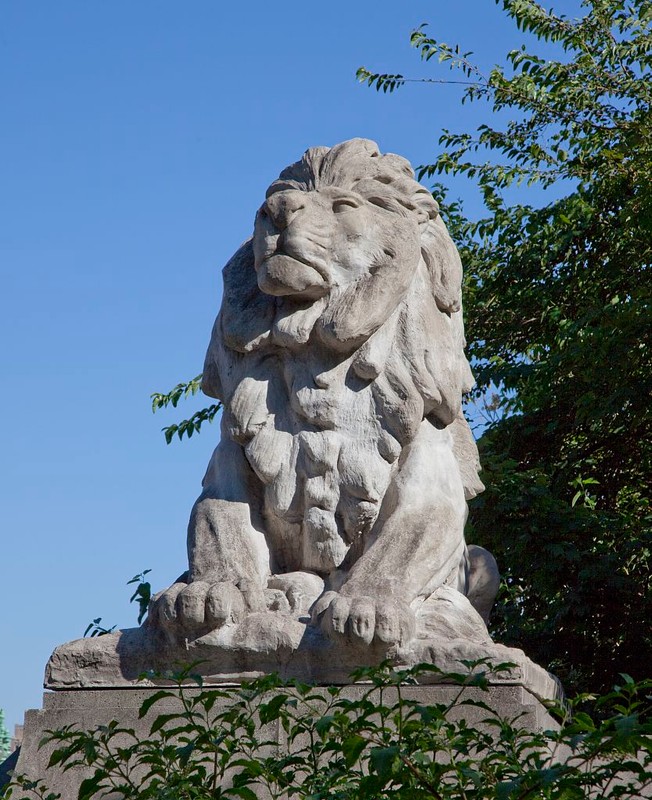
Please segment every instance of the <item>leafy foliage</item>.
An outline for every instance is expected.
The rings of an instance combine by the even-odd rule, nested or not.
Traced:
[[[83,636],[84,638],[91,637],[91,638],[104,635],[109,634],[115,631],[116,627],[115,625],[108,628],[102,625],[102,617],[97,617],[92,620],[85,629]]]
[[[197,394],[201,387],[202,374],[200,374],[186,383],[182,382],[178,383],[175,387],[166,394],[154,393],[151,396],[153,412],[171,406],[176,408],[180,400]]]
[[[449,228],[461,251],[466,271],[465,300],[469,349],[477,377],[476,400],[490,394],[496,415],[479,442],[487,491],[473,502],[470,537],[493,550],[506,577],[495,629],[501,638],[524,647],[531,656],[557,670],[567,685],[605,689],[622,668],[642,678],[652,662],[652,636],[644,621],[652,616],[651,448],[650,419],[652,348],[651,290],[652,232],[652,7],[648,0],[586,0],[578,20],[558,15],[531,0],[504,0],[501,5],[519,29],[562,50],[563,59],[549,59],[523,46],[508,53],[506,63],[484,76],[466,53],[428,36],[423,26],[412,35],[412,43],[426,61],[434,59],[461,71],[469,81],[463,101],[487,100],[495,117],[472,133],[442,132],[440,156],[420,169],[420,176],[459,175],[472,179],[481,190],[488,215],[470,222],[458,203],[447,203],[443,186],[436,187]],[[508,202],[523,184],[554,190],[557,199],[537,205]],[[377,88],[398,89],[397,76],[362,73],[358,76]],[[509,117],[502,128],[494,120]]]
[[[187,671],[176,676],[177,687],[155,691],[141,704],[140,717],[151,720],[149,737],[139,739],[133,730],[114,722],[87,733],[70,726],[48,734],[51,768],[67,770],[82,767],[90,776],[80,785],[79,800],[92,800],[110,792],[112,798],[175,800],[221,798],[252,800],[261,796],[292,798],[391,799],[447,798],[516,800],[640,796],[652,783],[652,726],[650,716],[650,682],[636,684],[627,677],[616,690],[596,701],[592,709],[569,713],[568,705],[555,708],[562,721],[558,730],[531,733],[520,719],[501,718],[488,704],[488,666],[480,662],[467,662],[471,673],[440,675],[450,683],[450,701],[425,706],[413,689],[416,681],[438,671],[431,664],[394,673],[387,665],[359,671],[353,678],[363,682],[353,692],[337,687],[321,688],[268,676],[238,688],[220,689],[186,686]],[[45,783],[16,778],[5,797],[48,797]],[[481,722],[472,728],[464,719],[473,714]],[[284,742],[279,748],[276,732]]]
[[[151,584],[146,579],[146,575],[150,573],[152,569],[148,569],[136,575],[126,583],[128,585],[137,584],[136,588],[130,598],[130,602],[136,601],[139,607],[138,620],[139,625],[147,613],[151,597]]]
[[[139,610],[137,623],[140,624],[147,613],[151,596],[151,586],[150,582],[146,580],[146,576],[152,571],[147,569],[128,580],[127,585],[137,584],[136,588],[130,598],[130,602],[137,602]],[[103,618],[99,617],[92,620],[85,630],[83,636],[95,637],[111,633],[116,629],[115,625],[108,628],[101,624]]]
[[[190,439],[195,432],[199,432],[204,422],[211,422],[222,407],[221,401],[196,412],[189,418],[165,427],[163,431],[167,444],[170,444],[175,435],[182,441],[184,435]],[[156,393],[151,395],[153,412],[172,406],[176,408],[180,400],[196,394],[201,387],[202,374],[185,383],[181,382],[166,394]]]
[[[11,737],[6,727],[4,712],[2,708],[0,708],[0,763],[6,759],[10,755],[11,741]]]

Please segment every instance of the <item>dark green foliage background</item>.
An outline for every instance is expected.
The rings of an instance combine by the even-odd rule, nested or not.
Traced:
[[[651,45],[652,6],[646,2],[624,3],[596,0],[585,4],[586,17],[574,23],[547,12],[531,1],[502,3],[520,28],[563,45],[565,61],[544,61],[519,49],[508,55],[508,70],[495,69],[483,87],[468,94],[485,93],[496,111],[507,107],[517,118],[503,129],[484,128],[476,138],[481,147],[455,136],[443,136],[448,151],[436,163],[434,172],[449,171],[476,175],[492,215],[472,225],[458,218],[454,223],[467,269],[466,305],[471,356],[476,365],[479,392],[497,392],[503,414],[479,440],[488,491],[473,503],[469,537],[487,545],[496,555],[507,580],[494,623],[499,639],[523,646],[533,658],[557,671],[570,689],[606,690],[621,670],[643,678],[652,663],[650,563],[652,545],[649,501],[651,454],[650,435],[651,363],[650,268],[652,248]],[[573,188],[564,198],[540,207],[505,204],[500,190],[521,177],[547,185],[569,180]],[[473,168],[483,147],[496,161]],[[495,164],[503,156],[517,171]]]
[[[531,657],[557,672],[569,689],[606,690],[621,670],[643,677],[652,663],[650,568],[652,546],[650,496],[651,456],[650,433],[651,367],[652,139],[652,5],[644,0],[585,0],[577,20],[552,13],[532,0],[502,0],[501,5],[520,31],[563,50],[562,60],[547,59],[523,47],[509,52],[505,63],[484,76],[462,50],[428,37],[423,27],[412,34],[412,43],[426,61],[434,59],[462,72],[469,83],[463,100],[488,102],[487,123],[472,133],[443,132],[439,157],[420,171],[421,176],[464,175],[479,185],[488,212],[484,219],[469,221],[458,203],[448,201],[444,185],[435,187],[449,228],[460,249],[465,268],[465,306],[469,352],[477,379],[475,399],[492,417],[479,442],[487,490],[472,503],[468,539],[487,546],[497,558],[505,580],[492,625],[499,640],[523,647]],[[358,78],[379,90],[395,91],[407,80],[400,75],[380,75],[361,68]],[[532,195],[526,188],[535,184],[561,198],[535,205],[507,200]],[[495,119],[510,119],[498,128]]]

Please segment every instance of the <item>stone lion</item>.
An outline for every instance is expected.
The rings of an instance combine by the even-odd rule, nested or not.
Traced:
[[[395,154],[382,155],[373,141],[356,139],[331,147],[311,148],[272,183],[256,217],[253,237],[240,248],[224,269],[224,295],[206,357],[202,389],[223,402],[222,436],[210,462],[190,520],[188,538],[189,572],[153,600],[149,621],[172,639],[194,640],[225,626],[243,623],[251,615],[292,615],[319,629],[321,635],[360,646],[402,646],[419,634],[419,609],[432,598],[443,598],[450,608],[467,600],[486,619],[498,584],[495,563],[487,551],[465,545],[466,500],[480,491],[477,450],[460,408],[462,396],[473,384],[465,354],[461,302],[461,262],[430,193],[416,181],[409,163]]]

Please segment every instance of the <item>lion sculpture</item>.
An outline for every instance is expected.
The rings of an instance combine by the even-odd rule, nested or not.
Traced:
[[[153,598],[144,625],[58,646],[46,666],[47,689],[139,688],[140,692],[63,692],[27,717],[25,773],[46,762],[34,750],[46,727],[60,727],[62,718],[104,725],[115,712],[121,728],[146,736],[151,724],[135,716],[160,699],[173,701],[177,692],[147,690],[146,686],[169,686],[171,670],[177,680],[222,686],[271,673],[326,687],[366,678],[357,669],[383,662],[398,668],[415,666],[419,684],[446,683],[451,673],[480,672],[492,687],[485,701],[501,715],[518,718],[526,728],[541,730],[555,724],[534,698],[561,699],[559,682],[517,650],[492,642],[485,625],[499,581],[495,562],[487,551],[465,544],[466,501],[480,490],[478,452],[459,406],[473,379],[465,356],[461,303],[461,262],[430,193],[416,182],[409,163],[396,155],[382,155],[373,142],[357,138],[330,148],[311,148],[273,182],[256,217],[254,234],[225,266],[223,299],[206,357],[202,389],[223,402],[222,437],[211,459],[188,527],[189,571]],[[281,757],[294,752],[280,726],[263,724],[263,703],[248,722]],[[448,704],[460,687],[410,687],[411,703]],[[239,711],[249,692],[210,694],[210,704]],[[168,726],[164,741],[174,746],[176,734]],[[355,687],[336,704],[361,695]],[[271,689],[271,704],[287,698]],[[151,730],[173,715],[161,715]],[[368,701],[379,698],[362,688]]]
[[[461,409],[461,397],[473,384],[465,354],[461,301],[461,262],[430,193],[416,181],[410,163],[395,154],[381,155],[375,142],[357,138],[331,148],[311,148],[272,183],[256,217],[253,237],[240,248],[224,269],[224,296],[206,357],[202,389],[223,402],[222,437],[211,459],[190,521],[188,538],[189,572],[154,599],[149,618],[172,638],[194,639],[260,612],[311,614],[311,623],[333,640],[368,646],[404,645],[418,634],[417,613],[426,600],[439,597],[460,608],[451,591],[468,598],[471,616],[488,618],[499,575],[488,552],[465,545],[466,500],[481,490],[477,450]]]

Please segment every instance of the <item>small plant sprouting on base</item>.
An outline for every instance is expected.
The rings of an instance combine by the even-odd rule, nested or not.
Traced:
[[[146,576],[151,572],[151,569],[146,569],[128,581],[126,585],[137,584],[136,588],[130,598],[130,602],[137,602],[139,610],[137,619],[139,626],[147,613],[152,594],[150,582],[146,580]],[[97,617],[90,622],[83,634],[84,638],[100,636],[112,633],[116,630],[116,626],[106,627],[101,624],[103,618]]]
[[[627,677],[610,693],[597,699],[584,696],[571,703],[552,705],[549,711],[559,719],[558,730],[529,732],[520,718],[504,719],[472,687],[487,690],[490,671],[484,662],[466,662],[467,674],[444,674],[430,664],[397,672],[388,665],[358,671],[351,677],[362,685],[355,695],[341,687],[317,687],[297,682],[284,682],[272,675],[235,688],[204,688],[200,677],[189,687],[190,670],[174,675],[175,687],[154,691],[141,706],[140,718],[152,718],[147,738],[139,738],[133,730],[115,721],[87,733],[70,726],[49,733],[43,744],[55,745],[49,763],[51,769],[83,768],[89,776],[81,783],[78,800],[104,797],[145,800],[197,800],[270,798],[408,800],[427,798],[463,800],[526,800],[544,798],[572,800],[588,797],[631,798],[646,796],[652,785],[652,681],[635,683]],[[432,672],[457,687],[448,703],[422,704],[409,689]],[[47,775],[37,784],[17,777],[4,797],[55,800],[60,796],[47,793]],[[482,720],[473,727],[463,719],[465,710],[478,709]]]

